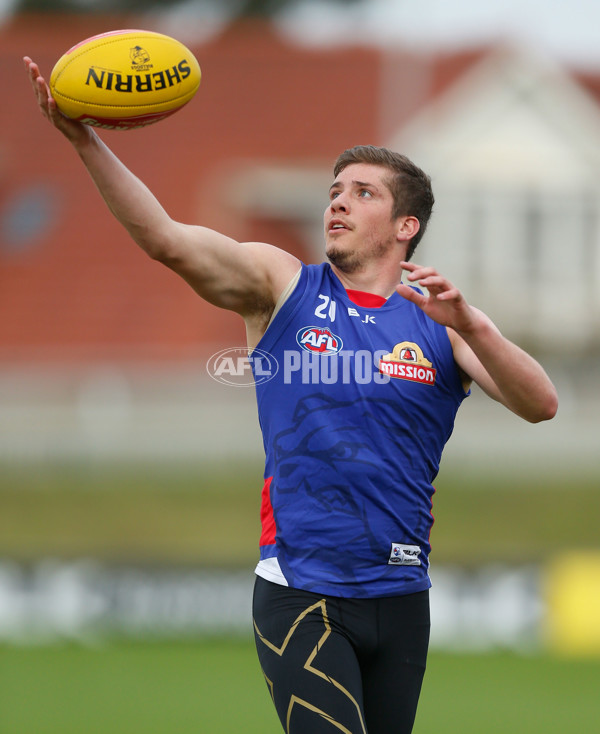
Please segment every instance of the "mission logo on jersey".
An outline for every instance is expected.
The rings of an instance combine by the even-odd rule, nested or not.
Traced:
[[[302,328],[297,332],[296,339],[298,344],[306,351],[323,355],[331,355],[339,353],[342,349],[343,343],[341,338],[331,332],[329,328],[312,326]]]
[[[391,353],[383,355],[379,362],[379,371],[391,377],[407,380],[429,385],[435,385],[436,371],[430,361],[425,358],[421,349],[416,343],[406,341],[395,345]]]

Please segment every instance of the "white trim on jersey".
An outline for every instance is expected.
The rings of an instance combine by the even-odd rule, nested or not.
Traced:
[[[276,557],[273,557],[262,560],[260,560],[256,566],[255,573],[266,580],[280,585],[287,586],[289,585],[282,572]]]

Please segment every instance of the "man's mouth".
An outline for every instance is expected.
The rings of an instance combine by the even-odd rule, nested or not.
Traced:
[[[329,224],[328,230],[329,232],[345,230],[349,229],[347,225],[344,223],[338,220],[332,220]]]

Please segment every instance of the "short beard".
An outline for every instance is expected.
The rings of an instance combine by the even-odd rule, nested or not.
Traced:
[[[339,271],[349,274],[355,273],[363,268],[366,260],[358,253],[332,249],[326,253],[326,256],[332,265],[333,264]]]
[[[395,246],[396,242],[394,238],[386,242],[380,242],[375,245],[371,251],[367,252],[341,250],[333,247],[326,251],[326,256],[330,262],[341,272],[348,274],[353,274],[361,271],[365,269],[369,261],[377,259],[388,252],[390,248]]]

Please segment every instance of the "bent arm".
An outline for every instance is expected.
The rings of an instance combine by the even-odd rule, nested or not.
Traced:
[[[40,109],[46,118],[71,142],[111,212],[125,228],[136,243],[151,257],[165,264],[188,282],[201,297],[217,306],[238,312],[251,322],[257,317],[261,322],[274,306],[279,295],[299,267],[299,261],[292,255],[265,243],[241,243],[209,228],[179,223],[172,219],[146,185],[126,167],[90,127],[68,119],[59,111],[36,64],[26,56],[24,60]]]
[[[463,371],[491,397],[500,402],[522,418],[531,422],[538,422],[550,419],[556,414],[558,403],[557,393],[554,386],[541,366],[534,358],[504,336],[487,316],[477,309],[470,307],[474,321],[472,327],[459,333],[450,328],[448,330],[456,362]]]
[[[408,272],[408,281],[418,281],[430,292],[426,296],[403,284],[397,286],[398,293],[414,303],[433,319],[447,328],[456,362],[470,380],[474,381],[491,397],[497,400],[521,417],[531,422],[537,422],[550,419],[556,414],[558,403],[556,389],[539,363],[519,347],[504,337],[490,319],[480,311],[468,304],[459,290],[432,268],[423,267],[411,262],[403,262],[401,267]]]

